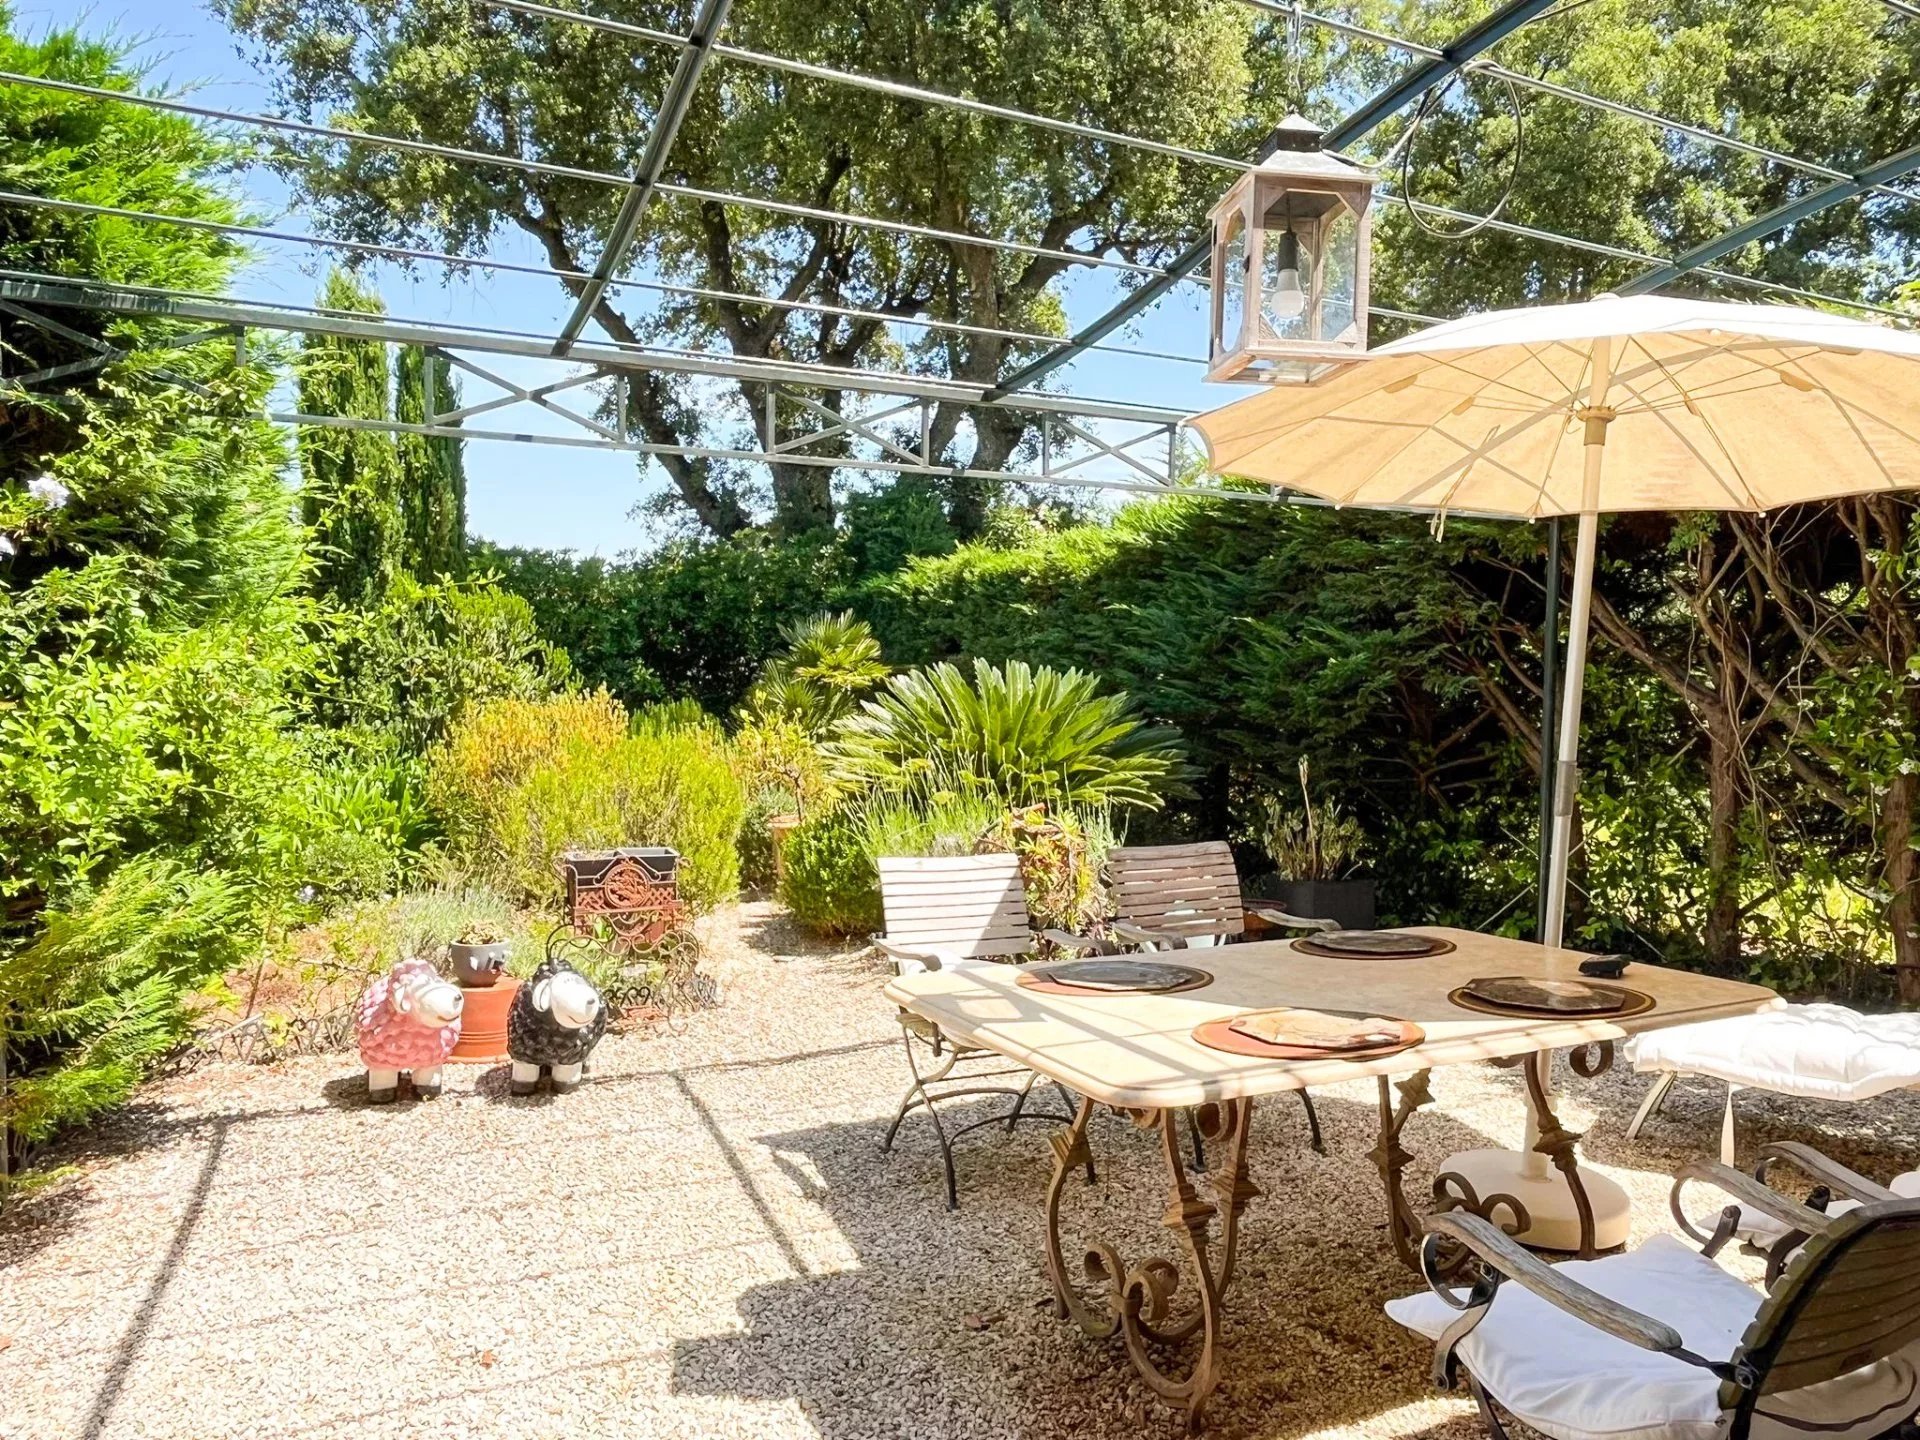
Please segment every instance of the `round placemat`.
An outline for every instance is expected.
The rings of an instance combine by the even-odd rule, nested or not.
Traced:
[[[1045,993],[1082,996],[1113,995],[1169,994],[1201,988],[1214,982],[1212,973],[1192,966],[1118,957],[1114,958],[1050,963],[1023,967],[1015,979],[1019,985]]]
[[[1442,938],[1389,930],[1353,930],[1329,932],[1291,940],[1292,947],[1299,952],[1324,958],[1368,960],[1392,960],[1434,957],[1454,951],[1458,947],[1452,942]]]
[[[1605,985],[1594,988],[1615,992],[1623,996],[1626,1002],[1620,1009],[1601,1011],[1576,1011],[1528,1008],[1490,1003],[1467,994],[1464,985],[1450,992],[1448,998],[1451,1003],[1461,1008],[1489,1015],[1512,1018],[1610,1021],[1641,1015],[1655,1008],[1657,1001],[1647,994],[1621,986]]]
[[[1261,1014],[1267,1011],[1255,1010],[1228,1015],[1195,1027],[1190,1036],[1199,1045],[1225,1053],[1251,1058],[1277,1060],[1338,1060],[1361,1061],[1392,1055],[1421,1044],[1427,1036],[1418,1024],[1393,1017],[1378,1017],[1399,1024],[1403,1038],[1391,1044],[1363,1049],[1334,1050],[1274,1044],[1232,1029],[1233,1024],[1248,1014]],[[1360,1012],[1326,1012],[1351,1015],[1355,1018],[1373,1018]],[[1284,1010],[1297,1007],[1273,1007]]]

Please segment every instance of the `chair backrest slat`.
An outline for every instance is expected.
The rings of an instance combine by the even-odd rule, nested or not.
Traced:
[[[1837,1218],[1828,1230],[1810,1239],[1775,1286],[1742,1340],[1741,1357],[1761,1375],[1757,1394],[1772,1395],[1816,1385],[1890,1357],[1920,1339],[1920,1200],[1897,1200],[1864,1206]],[[1722,1397],[1731,1405],[1736,1397],[1729,1391]]]
[[[1245,932],[1244,913],[1239,880],[1230,847],[1223,840],[1188,844],[1114,848],[1106,858],[1109,890],[1118,920],[1187,937],[1237,936]]]
[[[1017,856],[1005,855],[918,858],[884,857],[878,861],[887,939],[902,946],[969,958],[1012,956],[1032,949],[1030,923]]]

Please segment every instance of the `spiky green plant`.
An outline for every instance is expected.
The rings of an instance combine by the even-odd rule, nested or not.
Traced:
[[[1100,694],[1096,677],[1076,669],[1062,671],[1011,660],[999,668],[976,658],[971,678],[946,661],[892,678],[878,695],[838,722],[825,749],[836,777],[854,786],[933,801],[943,794],[988,796],[1008,809],[1031,805],[1159,807],[1178,781],[1182,754],[1176,732],[1138,719],[1125,693]]]
[[[847,612],[821,614],[781,629],[789,651],[768,664],[748,696],[743,713],[755,723],[780,722],[795,724],[816,735],[823,734],[890,674],[879,643],[868,623]]]

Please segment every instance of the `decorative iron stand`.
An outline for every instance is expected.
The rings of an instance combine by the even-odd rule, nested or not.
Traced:
[[[566,852],[559,861],[565,889],[565,922],[549,939],[546,955],[576,963],[589,956],[609,957],[617,963],[618,974],[607,981],[595,973],[608,1006],[619,1015],[652,1009],[670,1023],[682,1022],[690,1011],[718,1004],[717,987],[698,967],[702,947],[691,926],[691,912],[679,896],[677,879],[681,856],[666,847],[631,847],[611,850]]]

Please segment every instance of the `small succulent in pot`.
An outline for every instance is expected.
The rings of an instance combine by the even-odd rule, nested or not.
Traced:
[[[471,988],[482,988],[492,986],[506,967],[511,943],[492,927],[478,923],[468,925],[448,947],[448,957],[458,984]]]

